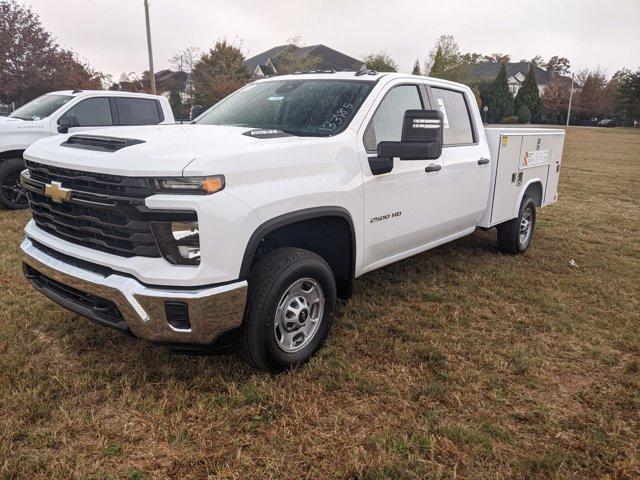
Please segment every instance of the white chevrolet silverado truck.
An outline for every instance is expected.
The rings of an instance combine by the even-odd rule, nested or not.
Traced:
[[[19,108],[6,117],[0,117],[0,205],[9,209],[27,208],[27,198],[19,183],[20,173],[24,168],[23,153],[26,148],[37,140],[54,135],[117,126],[160,124],[173,124],[174,118],[167,97],[126,92],[74,90],[53,92],[37,98]]]
[[[33,215],[21,245],[24,273],[37,290],[59,304],[94,321],[178,351],[207,351],[234,344],[249,363],[265,371],[277,371],[308,360],[327,338],[337,298],[348,299],[353,292],[355,277],[469,234],[477,228],[497,227],[499,249],[510,254],[524,253],[532,243],[537,209],[555,202],[564,136],[563,130],[516,128],[484,128],[474,95],[468,87],[443,80],[399,74],[364,72],[305,73],[260,80],[245,86],[198,117],[193,124],[112,129],[91,135],[75,134],[41,140],[25,151],[26,168],[21,177]]]

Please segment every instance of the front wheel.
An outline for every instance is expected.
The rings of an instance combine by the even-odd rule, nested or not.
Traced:
[[[274,373],[305,362],[319,349],[328,334],[336,301],[336,289],[334,277],[328,264],[316,253],[296,248],[281,248],[269,253],[256,264],[249,278],[249,288],[244,320],[237,340],[239,352],[248,363],[261,370]]]
[[[534,200],[530,197],[525,197],[521,204],[518,217],[498,225],[497,228],[499,249],[504,253],[513,254],[522,254],[529,248],[534,234],[536,218],[536,208]]]
[[[25,167],[24,161],[20,158],[12,158],[10,159],[0,160],[0,205],[12,210],[23,209],[28,206],[28,201],[26,193],[20,184],[20,173]]]

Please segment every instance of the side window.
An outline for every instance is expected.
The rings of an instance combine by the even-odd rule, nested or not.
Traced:
[[[79,126],[109,126],[113,124],[109,100],[109,98],[99,97],[97,98],[91,98],[81,101],[68,110],[63,116],[65,117],[74,116],[78,118]]]
[[[474,135],[469,110],[462,92],[432,87],[432,91],[436,99],[436,104],[443,114],[444,118],[444,124],[443,139],[444,145],[469,144],[474,143]]]
[[[160,115],[156,100],[135,98],[117,97],[116,102],[120,121],[120,125],[149,125],[161,123],[163,119]]]
[[[417,85],[401,85],[393,88],[388,92],[379,105],[364,135],[364,144],[367,151],[376,151],[377,145],[380,141],[400,141],[401,137],[404,115],[406,110],[415,109],[423,109],[423,106]]]

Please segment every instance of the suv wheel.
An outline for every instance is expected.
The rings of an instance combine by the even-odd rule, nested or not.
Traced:
[[[12,210],[23,209],[28,206],[28,201],[26,193],[20,184],[20,173],[25,167],[24,161],[19,158],[12,158],[10,159],[0,160],[0,205]]]
[[[319,349],[328,334],[336,301],[336,289],[334,277],[328,264],[316,253],[296,248],[282,248],[269,253],[257,263],[249,278],[249,288],[243,324],[237,341],[239,350],[244,359],[258,369],[274,373],[305,362]]]

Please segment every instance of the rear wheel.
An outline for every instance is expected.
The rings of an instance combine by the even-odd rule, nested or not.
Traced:
[[[20,158],[12,158],[10,159],[0,160],[0,205],[12,210],[23,209],[28,206],[28,201],[26,193],[20,184],[20,173],[25,167],[24,161]]]
[[[499,248],[503,253],[514,254],[519,254],[523,253],[529,248],[534,234],[536,218],[536,209],[534,200],[530,197],[525,197],[521,204],[518,217],[497,226]]]
[[[305,362],[319,349],[328,334],[336,300],[336,285],[331,269],[321,257],[312,252],[296,248],[281,248],[270,253],[259,261],[250,275],[247,302],[243,324],[237,340],[240,353],[246,361],[258,369],[274,373]]]

